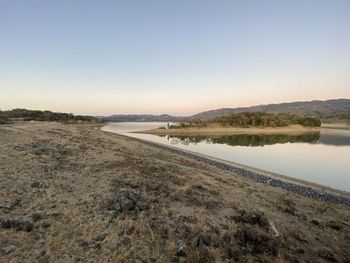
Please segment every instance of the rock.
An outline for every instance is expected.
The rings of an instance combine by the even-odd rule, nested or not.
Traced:
[[[19,231],[25,231],[30,232],[34,227],[34,225],[32,221],[31,220],[23,219],[0,219],[0,224],[1,228],[13,228]]]
[[[270,237],[266,235],[262,235],[255,232],[251,229],[247,228],[239,228],[234,235],[237,240],[242,247],[246,248],[246,250],[250,253],[257,254],[261,254],[268,253],[274,256],[278,256],[279,247],[277,241]]]
[[[208,250],[207,246],[211,245],[211,237],[210,235],[205,233],[202,233],[192,238],[191,244],[192,248],[197,249],[197,250],[199,253],[199,257],[204,259],[207,258],[208,258]]]
[[[231,236],[227,231],[223,236],[223,240],[226,242],[230,242],[231,240]]]
[[[338,231],[342,229],[342,225],[339,223],[335,221],[332,220],[330,221],[325,225],[328,227]]]
[[[229,258],[233,258],[235,261],[239,261],[240,256],[242,255],[242,251],[238,248],[233,247],[229,247],[227,250],[227,253]]]
[[[128,198],[126,197],[122,197],[120,201],[119,202],[120,206],[122,210],[129,210],[129,211],[133,210],[134,206],[134,205],[136,201]]]
[[[198,236],[194,236],[196,237],[192,238],[191,245],[194,249],[195,248],[199,246],[199,237]]]
[[[51,224],[47,222],[43,222],[41,226],[43,226],[41,227],[46,229],[50,227],[51,225]]]
[[[188,252],[188,248],[186,244],[181,244],[178,248],[176,254],[179,257],[186,257],[186,256]]]
[[[311,219],[311,223],[317,226],[320,226],[320,222],[317,220],[313,219],[312,221]]]
[[[135,228],[134,224],[130,224],[125,228],[124,232],[128,235],[130,235],[134,232]]]
[[[42,256],[46,255],[47,251],[43,248],[41,249],[40,249],[38,254],[40,255],[38,256]]]
[[[0,251],[2,255],[7,255],[14,251],[16,248],[16,246],[12,245],[2,245],[4,246],[0,246]]]
[[[100,242],[104,240],[107,236],[107,234],[99,234],[101,235],[97,235],[94,239],[96,241]]]
[[[334,256],[329,250],[322,248],[323,249],[319,249],[318,252],[318,256],[322,258],[326,259],[333,262],[338,262],[336,258]]]
[[[79,240],[77,241],[79,245],[79,246],[85,249],[91,248],[95,243],[94,241],[88,240]]]
[[[165,227],[161,228],[160,233],[161,237],[164,239],[168,239],[169,237],[169,228],[167,226],[163,226]]]
[[[208,246],[210,246],[212,241],[211,235],[210,235],[206,233],[201,233],[199,237],[200,239],[203,243],[204,244]]]
[[[50,261],[50,256],[46,255],[39,258],[39,263],[49,263]]]
[[[134,189],[129,186],[127,187],[129,188],[119,188],[115,190],[116,192],[113,198],[109,202],[107,206],[107,209],[111,211],[116,211],[117,213],[126,212],[133,212],[137,214],[141,211],[146,210],[150,208],[149,201],[144,199],[142,199],[142,197],[139,191]],[[123,183],[122,182],[118,182],[118,185]],[[125,186],[125,182],[124,185],[122,186]]]
[[[204,242],[200,242],[198,247],[197,249],[199,253],[200,258],[205,259],[209,258],[208,257],[208,250],[207,246],[202,243]]]
[[[184,238],[190,233],[190,229],[187,225],[183,224],[182,224],[178,226],[177,227],[175,230],[175,232],[179,237]]]
[[[233,217],[236,222],[246,223],[249,224],[254,225],[258,225],[267,228],[269,227],[269,222],[267,218],[264,214],[264,213],[259,211],[255,212],[247,212],[246,210],[242,210],[239,215]]]
[[[10,209],[13,207],[9,204],[0,204],[0,209]]]
[[[42,214],[40,213],[33,213],[31,216],[31,217],[34,222],[36,222],[43,218]]]
[[[43,183],[40,181],[34,181],[33,183],[32,181],[31,187],[34,188],[43,188]]]
[[[302,248],[297,248],[295,251],[296,253],[301,254],[305,254],[305,250]]]

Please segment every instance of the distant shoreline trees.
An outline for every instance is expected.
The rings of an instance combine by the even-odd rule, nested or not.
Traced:
[[[210,120],[197,120],[185,122],[182,122],[177,125],[172,125],[170,128],[206,127],[209,124],[220,124],[223,126],[238,127],[243,128],[254,127],[258,127],[262,128],[267,127],[284,127],[292,125],[301,125],[307,127],[320,127],[321,123],[320,119],[316,118],[308,117],[304,117],[296,115],[286,114],[277,114],[261,112],[245,112],[217,117]]]
[[[222,116],[214,119],[216,120],[214,121],[225,125],[243,127],[247,127],[251,126],[256,127],[283,127],[291,125],[300,125],[308,127],[320,127],[321,123],[320,119],[308,117],[304,117],[296,115],[286,114],[276,114],[260,112],[242,112],[244,113],[233,114],[226,116]]]
[[[0,124],[5,124],[10,122],[21,121],[36,121],[59,122],[72,123],[81,122],[101,122],[101,120],[97,118],[89,116],[75,115],[68,113],[63,113],[47,111],[34,110],[20,109],[14,109],[12,110],[4,111],[0,111]]]

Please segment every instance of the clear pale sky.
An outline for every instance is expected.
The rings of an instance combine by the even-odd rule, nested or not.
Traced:
[[[122,1],[54,0],[0,0],[0,109],[24,108],[39,109],[87,114],[138,113],[167,113],[179,115],[193,114],[208,109],[300,100],[339,98],[350,98],[350,1],[330,0],[249,1],[177,0],[128,0]]]

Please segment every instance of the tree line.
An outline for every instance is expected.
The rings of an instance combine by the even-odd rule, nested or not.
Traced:
[[[310,127],[317,127],[321,126],[321,121],[317,118],[308,117],[304,117],[292,114],[277,114],[261,112],[242,112],[244,113],[233,114],[226,116],[217,117],[214,121],[225,125],[241,127],[247,127],[251,126],[256,127],[283,127],[291,125],[300,125]]]
[[[55,122],[53,121],[60,122],[98,122],[102,121],[92,116],[75,115],[71,113],[63,113],[47,111],[34,110],[20,109],[12,109],[14,110],[0,111],[0,124],[3,124],[15,121],[42,121]]]
[[[292,114],[277,114],[261,112],[244,112],[242,113],[232,114],[218,117],[208,120],[192,120],[185,122],[178,123],[174,125],[170,125],[169,129],[170,128],[177,128],[200,127],[205,127],[209,124],[220,124],[224,126],[237,127],[243,128],[250,127],[285,127],[291,125],[301,125],[307,127],[321,127],[321,122],[319,118],[307,117],[300,116]]]

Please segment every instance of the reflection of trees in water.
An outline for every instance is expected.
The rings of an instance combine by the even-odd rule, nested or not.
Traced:
[[[236,146],[260,146],[277,144],[290,143],[304,142],[309,143],[317,143],[320,138],[320,132],[310,132],[296,135],[280,134],[238,134],[234,135],[212,136],[207,136],[199,135],[195,136],[181,135],[168,135],[167,139],[171,141],[172,144],[181,144],[186,145],[200,143],[200,142],[209,143],[224,144]]]

